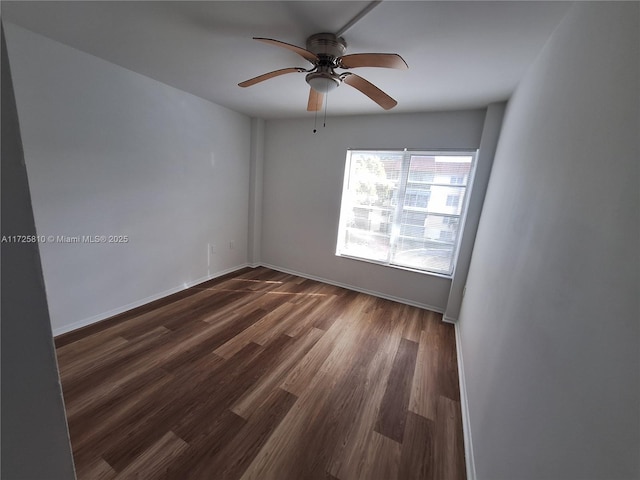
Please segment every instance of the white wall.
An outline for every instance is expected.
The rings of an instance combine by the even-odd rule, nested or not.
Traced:
[[[506,102],[491,103],[487,108],[487,112],[484,123],[481,142],[477,156],[472,188],[470,194],[463,224],[458,257],[444,316],[444,320],[454,324],[458,319],[470,264],[475,239],[493,162],[499,137],[506,106]]]
[[[98,320],[243,265],[247,264],[251,127],[249,118],[13,25],[7,25],[7,38],[38,234],[45,235],[128,235],[127,244],[41,244],[42,262],[54,334]],[[215,244],[215,253],[208,253],[208,243]]]
[[[1,399],[1,463],[2,479],[32,479],[53,478],[63,480],[75,478],[61,388],[58,374],[37,243],[1,243],[2,276],[1,293],[1,375],[2,380]],[[35,235],[36,231],[31,205],[28,181],[24,160],[3,29],[2,35],[1,100],[2,112],[1,164],[2,236]]]
[[[479,227],[459,323],[476,472],[479,479],[628,479],[640,477],[639,310],[640,275],[639,176],[639,3],[575,3],[545,47],[509,102]]]
[[[313,134],[313,113],[305,120],[270,120],[266,121],[262,224],[262,261],[268,265],[395,298],[443,312],[446,306],[451,280],[447,278],[425,275],[335,256],[338,223],[347,148],[474,148],[479,148],[485,114],[484,110],[421,114],[388,114],[371,116],[329,117],[325,128],[320,127],[317,134]]]

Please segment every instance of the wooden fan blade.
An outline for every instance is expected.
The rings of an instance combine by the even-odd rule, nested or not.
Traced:
[[[388,110],[396,106],[398,102],[370,82],[355,74],[347,73],[343,80],[344,82],[360,91],[382,107],[383,109]]]
[[[338,59],[339,67],[347,69],[361,67],[376,67],[400,69],[408,69],[408,66],[402,57],[398,54],[376,53],[364,53],[360,54],[351,54],[343,56]]]
[[[308,101],[307,111],[319,111],[322,109],[324,98],[324,94],[316,91],[312,88],[310,88],[309,100]]]
[[[252,37],[256,40],[269,44],[285,48],[294,52],[298,54],[315,65],[318,60],[317,55],[310,51],[300,47],[280,41],[272,39],[259,37]]]
[[[241,87],[248,87],[269,79],[285,74],[291,73],[302,72],[306,71],[302,68],[296,67],[286,68],[270,72],[250,79],[245,81],[238,84]]]

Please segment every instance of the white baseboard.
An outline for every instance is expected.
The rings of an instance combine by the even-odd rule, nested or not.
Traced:
[[[144,305],[156,300],[160,299],[207,281],[233,272],[249,266],[249,264],[243,264],[225,270],[216,272],[198,279],[180,285],[131,303],[67,325],[53,329],[53,337],[57,336],[95,323]]]
[[[453,322],[455,329],[457,359],[459,383],[463,431],[465,455],[466,471],[466,476],[467,480],[476,480],[476,475],[471,430],[470,425],[468,399],[467,394],[464,370],[464,366],[460,335],[459,322]]]
[[[445,314],[443,316],[443,322],[452,324],[456,324],[457,322],[457,318],[450,317]]]
[[[351,285],[317,276],[304,273],[273,265],[262,263],[261,266],[285,273],[313,280],[351,290],[370,295],[389,300],[420,308],[436,312],[437,313],[444,313],[444,309],[430,305],[405,299],[406,298],[397,297]]]

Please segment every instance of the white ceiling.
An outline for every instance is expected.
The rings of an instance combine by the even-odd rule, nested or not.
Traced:
[[[302,73],[281,76],[248,88],[239,88],[236,83],[269,71],[294,66],[309,68],[310,64],[293,52],[252,40],[252,36],[269,37],[304,47],[307,36],[323,31],[336,32],[367,6],[369,1],[234,1],[81,1],[59,2],[3,1],[1,5],[3,19],[142,74],[250,116],[266,118],[298,117],[313,114],[305,111],[309,88]],[[410,66],[407,71],[360,67],[357,72],[396,99],[399,105],[390,112],[411,112],[482,107],[492,102],[507,99],[568,8],[569,3],[533,1],[464,2],[452,1],[389,1],[379,4],[345,33],[349,53],[378,52],[400,54]],[[382,109],[355,89],[344,84],[328,96],[328,115],[383,113]]]

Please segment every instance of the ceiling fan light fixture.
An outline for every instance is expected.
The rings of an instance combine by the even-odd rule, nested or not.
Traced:
[[[329,74],[320,72],[312,72],[307,75],[306,78],[307,83],[315,90],[320,93],[325,94],[336,89],[340,85],[341,81],[339,76],[333,76]]]

